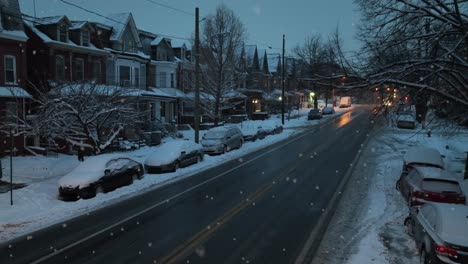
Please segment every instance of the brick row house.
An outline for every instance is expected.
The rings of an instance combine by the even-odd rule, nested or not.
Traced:
[[[154,130],[167,123],[192,123],[194,115],[194,65],[192,53],[186,42],[179,41],[147,31],[138,28],[131,13],[111,14],[101,21],[74,21],[65,15],[39,18],[22,17],[17,0],[8,0],[8,5],[1,6],[0,43],[0,72],[0,109],[5,119],[5,112],[21,113],[24,119],[29,111],[27,101],[36,94],[37,89],[44,92],[48,92],[58,86],[74,83],[93,84],[133,91],[128,97],[135,106],[135,111],[143,113],[145,117],[139,130]],[[254,45],[245,45],[239,53],[239,62],[235,70],[238,75],[237,84],[233,82],[231,92],[225,95],[223,103],[229,107],[222,108],[225,115],[240,115],[269,110],[267,101],[275,91],[281,88],[281,60],[279,54],[270,54]],[[27,139],[18,137],[18,149],[25,145],[36,146],[40,143],[37,136]],[[289,79],[293,79],[294,72],[288,60],[287,66]],[[297,84],[292,83],[287,79],[287,89],[295,90]],[[210,95],[201,97],[202,103],[211,103]],[[4,136],[0,135],[0,144],[5,144]],[[16,96],[10,96],[13,89]],[[131,134],[136,131],[124,131]]]
[[[26,46],[28,39],[24,31],[20,9],[17,1],[10,0],[6,1],[0,1],[0,156],[7,154],[11,151],[14,153],[23,153],[26,137],[25,136],[28,130],[24,125],[28,109],[27,102],[31,99],[31,95],[26,91],[26,87],[28,79],[27,65]],[[11,142],[13,142],[13,148],[11,148]]]

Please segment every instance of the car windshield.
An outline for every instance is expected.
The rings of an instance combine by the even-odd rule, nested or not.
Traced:
[[[208,131],[204,136],[203,138],[206,139],[210,140],[211,139],[223,139],[225,137],[226,133],[225,131]]]
[[[468,0],[129,0],[0,0],[0,264],[44,263],[189,264],[291,264],[432,263],[438,261],[464,262],[468,254],[468,237],[460,232],[441,248],[423,244],[420,229],[409,235],[411,221],[404,221],[412,207],[424,202],[426,197],[467,205],[466,155],[468,145]],[[456,179],[458,183],[422,181],[423,178]],[[437,173],[420,169],[429,166],[440,168]]]

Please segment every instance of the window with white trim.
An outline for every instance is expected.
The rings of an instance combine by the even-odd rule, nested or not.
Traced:
[[[82,39],[81,39],[83,47],[84,46],[89,46],[90,38],[89,31],[85,30],[84,29],[81,33]]]
[[[15,56],[7,55],[4,58],[5,79],[5,83],[8,84],[16,84],[16,80],[17,76],[16,75],[16,58]]]
[[[73,66],[74,80],[84,80],[84,60],[80,58],[75,58],[73,62]]]
[[[58,54],[55,58],[55,63],[56,79],[59,81],[65,81],[65,60],[63,56],[59,55]]]
[[[119,78],[120,86],[125,87],[130,87],[131,85],[131,68],[128,66],[119,65]]]
[[[160,88],[164,88],[167,87],[167,76],[166,72],[160,72],[159,77],[159,86]]]
[[[68,29],[66,25],[60,25],[58,28],[58,41],[63,42],[68,42]]]
[[[171,82],[170,87],[173,88],[175,87],[175,77],[174,73],[171,73],[170,79],[171,77],[170,82]]]
[[[140,72],[139,70],[141,69],[137,68],[134,68],[134,86],[138,88],[140,84]]]

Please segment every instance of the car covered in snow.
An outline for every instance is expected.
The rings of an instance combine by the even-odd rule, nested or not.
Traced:
[[[440,153],[437,149],[426,147],[415,147],[408,150],[403,157],[403,162],[402,175],[409,173],[414,166],[419,166],[434,167],[444,169],[444,162],[442,157]]]
[[[439,168],[429,167],[422,167],[416,166],[409,174],[401,176],[397,183],[397,187],[406,200],[408,205],[411,206],[419,205],[430,202],[461,204],[465,204],[465,195],[464,195],[456,175],[450,172]]]
[[[416,121],[413,115],[407,113],[405,114],[401,114],[397,116],[396,121],[397,127],[400,128],[415,129],[416,127]]]
[[[431,203],[418,207],[413,207],[410,211],[410,215],[404,221],[408,234],[413,237],[420,255],[420,263],[437,263],[460,264],[464,264],[468,263],[468,229],[467,225],[468,217],[468,207],[463,205],[459,205],[435,203]]]
[[[88,157],[73,170],[64,176],[59,181],[59,195],[62,200],[77,200],[81,198],[86,199],[94,197],[98,192],[108,192],[120,187],[132,184],[134,180],[143,178],[144,172],[142,164],[125,155],[117,154],[104,154],[100,155]]]
[[[335,114],[335,111],[333,107],[326,107],[322,109],[322,114],[324,115],[328,115]]]
[[[148,155],[144,163],[145,171],[151,174],[166,172],[174,172],[179,168],[186,167],[202,161],[204,156],[203,149],[201,145],[189,140],[175,140],[166,142],[157,147],[156,150]]]
[[[242,131],[236,126],[224,126],[222,127],[217,127],[210,129],[206,132],[202,138],[201,143],[203,147],[204,152],[208,154],[222,154],[233,149],[242,147],[244,141]]]

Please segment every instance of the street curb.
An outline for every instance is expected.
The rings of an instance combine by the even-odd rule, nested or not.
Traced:
[[[367,146],[374,131],[375,125],[375,121],[371,127],[369,134],[364,141],[361,146],[357,154],[353,160],[351,165],[348,169],[345,175],[341,181],[336,191],[332,197],[327,207],[324,212],[320,217],[316,225],[312,231],[303,248],[294,263],[297,264],[309,264],[313,262],[314,256],[320,245],[324,235],[333,216],[341,200],[342,195],[346,189],[348,183],[365,147]]]

